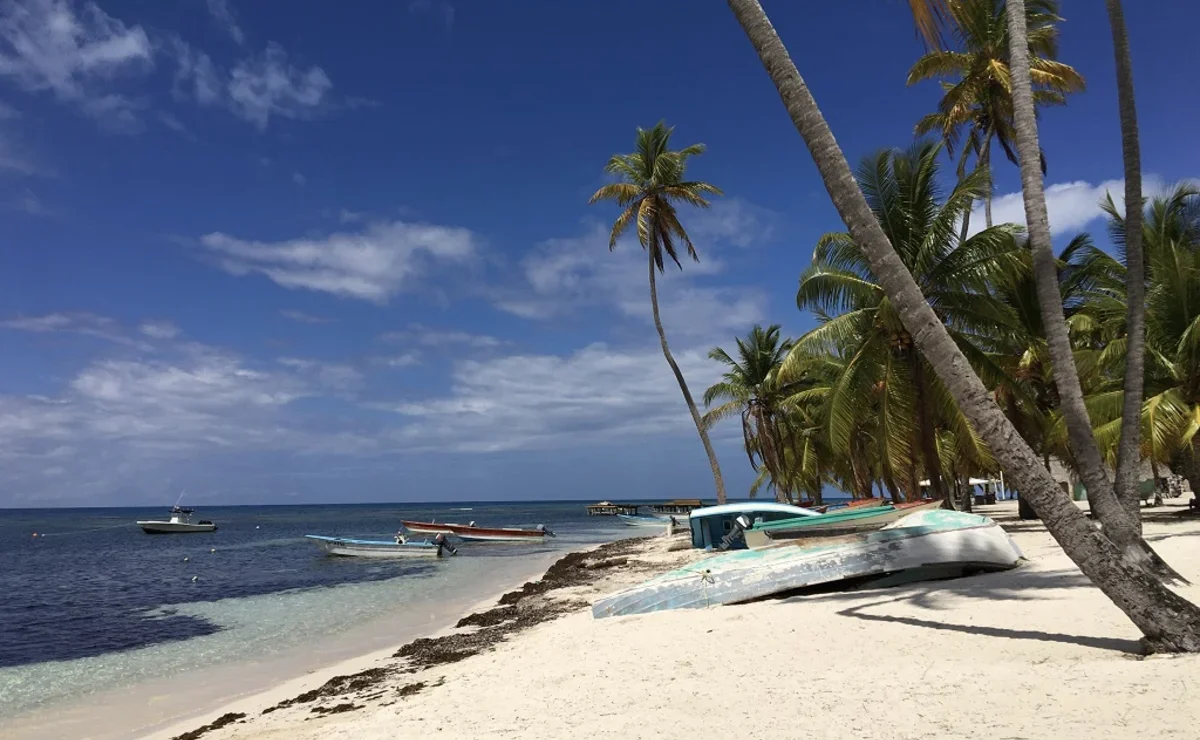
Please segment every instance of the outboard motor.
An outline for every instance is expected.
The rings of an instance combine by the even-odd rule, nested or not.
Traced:
[[[408,539],[406,533],[402,530],[397,532],[394,539],[397,544],[402,545],[407,543]]]
[[[555,533],[550,530],[543,524],[539,524],[534,528],[537,530],[544,533],[547,536],[552,537],[556,537]]]
[[[731,548],[738,540],[743,539],[745,530],[751,527],[752,523],[746,515],[742,514],[737,517],[734,521],[730,532],[725,535],[720,542],[719,549],[723,551]]]
[[[456,547],[449,540],[444,533],[438,533],[433,541],[442,549],[448,552],[452,555],[456,555],[457,551]]]

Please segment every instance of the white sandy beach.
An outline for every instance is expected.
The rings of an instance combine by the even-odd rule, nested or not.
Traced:
[[[246,719],[203,734],[205,738],[301,739],[443,737],[476,738],[685,738],[720,732],[738,738],[1193,738],[1200,723],[1200,664],[1195,657],[1139,657],[1138,631],[1076,569],[1037,522],[1016,522],[1014,504],[982,508],[1006,524],[1030,561],[1012,572],[888,589],[798,597],[787,600],[596,621],[585,608],[530,629],[482,654],[413,674],[395,676],[359,694],[298,704],[263,715],[262,710],[320,685],[331,676],[394,663],[385,653],[367,656],[230,705],[206,717],[155,735],[167,739],[231,712],[246,713]],[[1200,583],[1200,520],[1174,517],[1175,506],[1150,512],[1145,532],[1160,553],[1187,577]],[[628,555],[645,568],[614,567],[593,586],[553,592],[559,599],[589,598],[647,578],[650,567],[660,569],[698,557],[697,551],[666,552],[661,538]],[[313,707],[359,707],[322,717]],[[1188,598],[1200,601],[1200,586],[1181,589]]]

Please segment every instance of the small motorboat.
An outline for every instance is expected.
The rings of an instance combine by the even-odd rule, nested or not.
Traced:
[[[685,519],[689,518],[685,515],[678,518],[674,516],[642,515],[637,515],[617,514],[616,517],[620,522],[628,526],[637,527],[649,527],[664,530],[668,523],[673,522],[677,525],[680,523],[679,518]]]
[[[464,541],[475,542],[542,542],[546,536],[555,537],[555,534],[543,525],[539,524],[534,529],[477,527],[474,521],[467,524],[424,522],[403,520],[402,525],[410,533],[435,535],[437,534],[452,535]]]
[[[170,510],[170,520],[140,520],[135,523],[147,534],[197,533],[215,532],[217,528],[213,522],[206,520],[192,521],[193,509],[181,507],[177,505]]]
[[[846,507],[813,517],[801,517],[761,523],[746,529],[744,534],[746,545],[751,548],[764,547],[783,540],[835,536],[879,529],[909,514],[941,508],[941,500],[929,500],[882,506]]]
[[[593,607],[594,618],[643,614],[662,610],[696,608],[738,603],[797,593],[814,586],[843,582],[846,586],[875,588],[1015,568],[1023,553],[1004,530],[991,519],[978,515],[946,510],[932,510],[910,514],[878,531],[846,536],[836,543],[795,540],[771,547],[722,553],[660,576],[596,602]]]
[[[304,535],[308,539],[314,542],[320,549],[332,556],[369,558],[438,558],[456,554],[457,551],[444,535],[438,535],[431,541],[427,540],[418,542],[410,541],[404,534],[398,534],[393,541],[381,540],[366,540],[318,535]]]

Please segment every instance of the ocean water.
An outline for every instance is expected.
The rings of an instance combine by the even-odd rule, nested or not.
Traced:
[[[266,660],[277,653],[319,643],[373,619],[422,619],[433,605],[472,604],[543,568],[556,552],[648,532],[623,526],[613,517],[587,517],[583,503],[490,503],[305,506],[212,507],[196,513],[219,524],[217,533],[152,536],[141,533],[134,520],[164,518],[166,509],[0,510],[0,719],[105,690],[161,679],[231,661]],[[478,523],[491,526],[545,525],[558,535],[542,544],[460,545],[458,558],[422,562],[329,558],[302,537],[307,533],[389,539],[403,518]]]

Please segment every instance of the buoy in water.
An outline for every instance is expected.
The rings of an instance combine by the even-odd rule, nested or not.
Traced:
[[[255,528],[256,530],[260,529],[260,528],[257,524]]]
[[[198,576],[193,576],[191,580],[193,581],[191,582],[197,582],[198,580]]]
[[[189,562],[189,557],[186,557],[186,555],[183,559],[184,562]]]
[[[215,548],[214,548],[210,550],[210,553],[216,553]]]
[[[39,536],[37,532],[34,532],[32,535],[33,538],[37,538]]]

